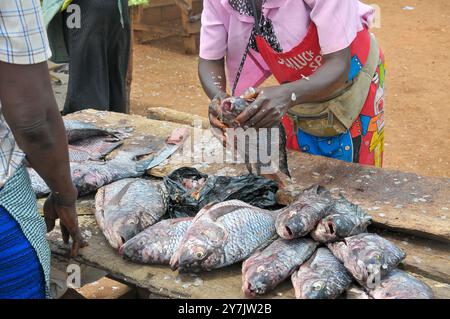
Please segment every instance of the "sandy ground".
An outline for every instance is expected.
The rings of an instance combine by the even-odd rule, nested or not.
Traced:
[[[386,54],[388,67],[387,82],[386,132],[385,167],[415,172],[424,175],[450,177],[450,24],[450,0],[378,0],[369,3],[376,3],[381,9],[381,29],[373,29]],[[132,95],[132,113],[145,115],[147,107],[162,106],[201,115],[206,115],[208,101],[201,88],[197,76],[197,57],[184,55],[181,39],[173,38],[135,47],[134,81]],[[415,10],[407,11],[402,8],[411,5]]]

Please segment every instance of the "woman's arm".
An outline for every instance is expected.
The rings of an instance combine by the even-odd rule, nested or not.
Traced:
[[[209,120],[215,136],[225,143],[225,138],[224,133],[227,127],[218,119],[220,116],[220,108],[223,99],[229,96],[226,92],[226,79],[224,63],[224,59],[216,60],[208,60],[199,58],[198,72],[200,81],[205,92],[211,100],[209,107]]]
[[[288,110],[295,105],[314,102],[320,102],[328,99],[339,90],[348,85],[348,76],[351,60],[350,47],[334,53],[324,55],[324,64],[311,76],[307,79],[303,79],[293,82],[277,86],[262,88],[256,90],[257,97],[254,103],[235,119],[244,127],[264,128],[277,126]]]

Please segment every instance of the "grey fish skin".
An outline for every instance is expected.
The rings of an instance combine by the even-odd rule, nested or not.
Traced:
[[[166,205],[160,187],[160,183],[153,181],[141,179],[123,179],[99,189],[95,197],[95,204],[96,208],[95,215],[98,224],[103,233],[112,247],[117,249],[121,247],[124,243],[161,219],[166,212]]]
[[[125,259],[145,264],[169,264],[170,260],[186,232],[188,228],[192,223],[193,219],[191,216],[187,218],[170,219],[161,221],[143,231],[128,241],[121,247],[119,252]]]
[[[123,144],[121,140],[109,137],[97,136],[92,137],[88,137],[88,138],[76,141],[69,145],[69,158],[70,162],[82,162],[90,160],[99,160],[103,159],[110,153],[115,149]]]
[[[343,242],[330,243],[327,245],[336,258],[340,260],[361,286],[370,288],[374,285],[374,281],[381,279],[392,270],[396,268],[401,261],[406,257],[405,253],[399,248],[391,242],[375,234],[363,233],[347,238]]]
[[[125,178],[136,178],[144,175],[147,167],[152,159],[138,161],[134,160],[137,154],[133,152],[119,151],[114,158],[106,162],[96,161],[86,161],[81,163],[71,162],[71,174],[72,180],[79,193],[79,196],[83,196],[93,192],[103,186]],[[29,169],[30,178],[32,183],[32,187],[37,197],[43,197],[47,195],[51,192],[43,179],[33,170]]]
[[[434,294],[429,286],[404,271],[398,269],[394,269],[384,278],[376,288],[368,291],[370,296],[375,299],[433,299],[435,298]]]
[[[172,270],[178,269],[182,272],[199,272],[203,270],[209,271],[215,269],[224,267],[241,261],[249,257],[252,253],[269,245],[276,235],[275,220],[278,213],[257,208],[237,200],[233,200],[211,205],[207,205],[198,213],[181,242],[170,263]]]
[[[327,215],[329,206],[330,207],[333,202],[329,193],[322,186],[315,186],[304,191],[296,201],[285,209],[278,217],[276,223],[277,234],[284,239],[291,239],[303,237],[307,235],[315,228],[319,221]]]
[[[243,263],[242,272],[242,290],[247,297],[254,297],[258,295],[262,295],[272,290],[287,278],[302,264],[313,254],[317,247],[317,243],[310,239],[298,239],[292,240],[278,239],[262,251],[254,254]]]
[[[137,154],[132,152],[119,151],[115,157],[109,161],[103,162],[88,161],[83,163],[72,163],[71,167],[72,175],[72,179],[79,192],[79,196],[83,196],[95,191],[103,186],[125,178],[136,178],[144,175],[147,166],[151,159],[138,161],[135,160]]]
[[[69,144],[70,144],[76,141],[85,139],[91,137],[99,137],[97,136],[107,137],[105,136],[115,137],[115,135],[107,130],[101,128],[96,126],[96,125],[75,120],[64,119],[64,124]]]
[[[321,243],[327,243],[332,242],[366,232],[367,228],[371,224],[372,219],[363,209],[342,197],[333,204],[327,214],[330,214],[323,219],[322,219],[311,233],[313,239]]]
[[[295,293],[297,299],[335,299],[344,293],[350,286],[353,280],[342,263],[326,248],[319,248],[317,251],[307,262],[300,266],[299,270],[292,275],[291,279],[294,287]]]
[[[236,121],[236,117],[240,115],[243,111],[253,103],[255,99],[245,99],[233,96],[223,100],[219,110],[218,111],[220,121],[228,127],[239,127],[241,124]],[[274,153],[270,150],[276,145],[279,147],[278,151],[279,157],[276,163],[280,172],[291,178],[291,176],[288,165],[288,160],[286,148],[287,138],[284,127],[281,123],[278,127],[279,137],[277,142],[272,136],[270,128],[267,131],[267,138],[262,142],[259,135],[255,145],[258,147],[269,141],[270,147],[269,155]],[[245,150],[242,150],[245,162],[249,156],[249,144],[245,142]],[[256,174],[260,175],[263,165],[259,160],[255,163],[256,169]],[[246,163],[250,173],[252,173],[252,163]],[[263,166],[271,166],[272,163],[268,163]]]

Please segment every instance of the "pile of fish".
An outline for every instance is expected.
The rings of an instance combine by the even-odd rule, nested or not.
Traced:
[[[207,205],[193,218],[184,218],[160,221],[126,242],[119,251],[124,258],[135,262],[149,264],[169,264],[173,270],[192,273],[217,269],[242,262],[242,290],[246,296],[253,297],[266,294],[290,277],[297,299],[331,299],[345,297],[347,291],[359,290],[359,298],[434,298],[431,289],[425,284],[397,267],[405,257],[405,253],[391,242],[378,235],[366,232],[371,219],[362,209],[343,198],[334,199],[330,193],[320,186],[315,186],[304,191],[292,205],[276,211],[264,210],[236,200]]]
[[[66,119],[64,122],[69,145],[69,154],[72,178],[73,181],[78,190],[80,196],[94,192],[98,189],[103,186],[122,179],[142,176],[152,159],[139,160],[140,157],[147,155],[153,151],[149,149],[140,147],[130,148],[123,150],[119,150],[116,156],[111,160],[105,160],[106,156],[123,144],[123,138],[127,136],[127,132],[114,132],[100,128],[92,124]],[[43,197],[49,194],[50,190],[43,179],[32,168],[28,168],[32,186],[37,197]]]

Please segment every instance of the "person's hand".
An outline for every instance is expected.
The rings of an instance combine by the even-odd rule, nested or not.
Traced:
[[[255,101],[248,107],[236,118],[236,122],[245,129],[252,127],[257,129],[262,128],[270,128],[278,126],[281,120],[293,103],[292,97],[293,97],[292,91],[289,95],[281,84],[280,86],[275,86],[258,89],[251,88],[244,93],[242,97],[249,98],[255,98]]]
[[[219,139],[224,146],[226,143],[226,138],[225,133],[227,126],[223,123],[220,120],[222,112],[221,107],[223,100],[229,97],[228,93],[222,92],[214,97],[211,102],[209,106],[209,119],[211,127],[211,130],[214,136]]]
[[[83,239],[79,227],[76,209],[77,191],[75,188],[67,194],[62,195],[55,193],[51,193],[44,204],[44,216],[48,233],[54,229],[56,220],[60,218],[60,226],[63,240],[67,245],[70,236],[72,239],[72,245],[70,254],[71,258],[77,256],[79,248],[87,246],[87,242]]]

